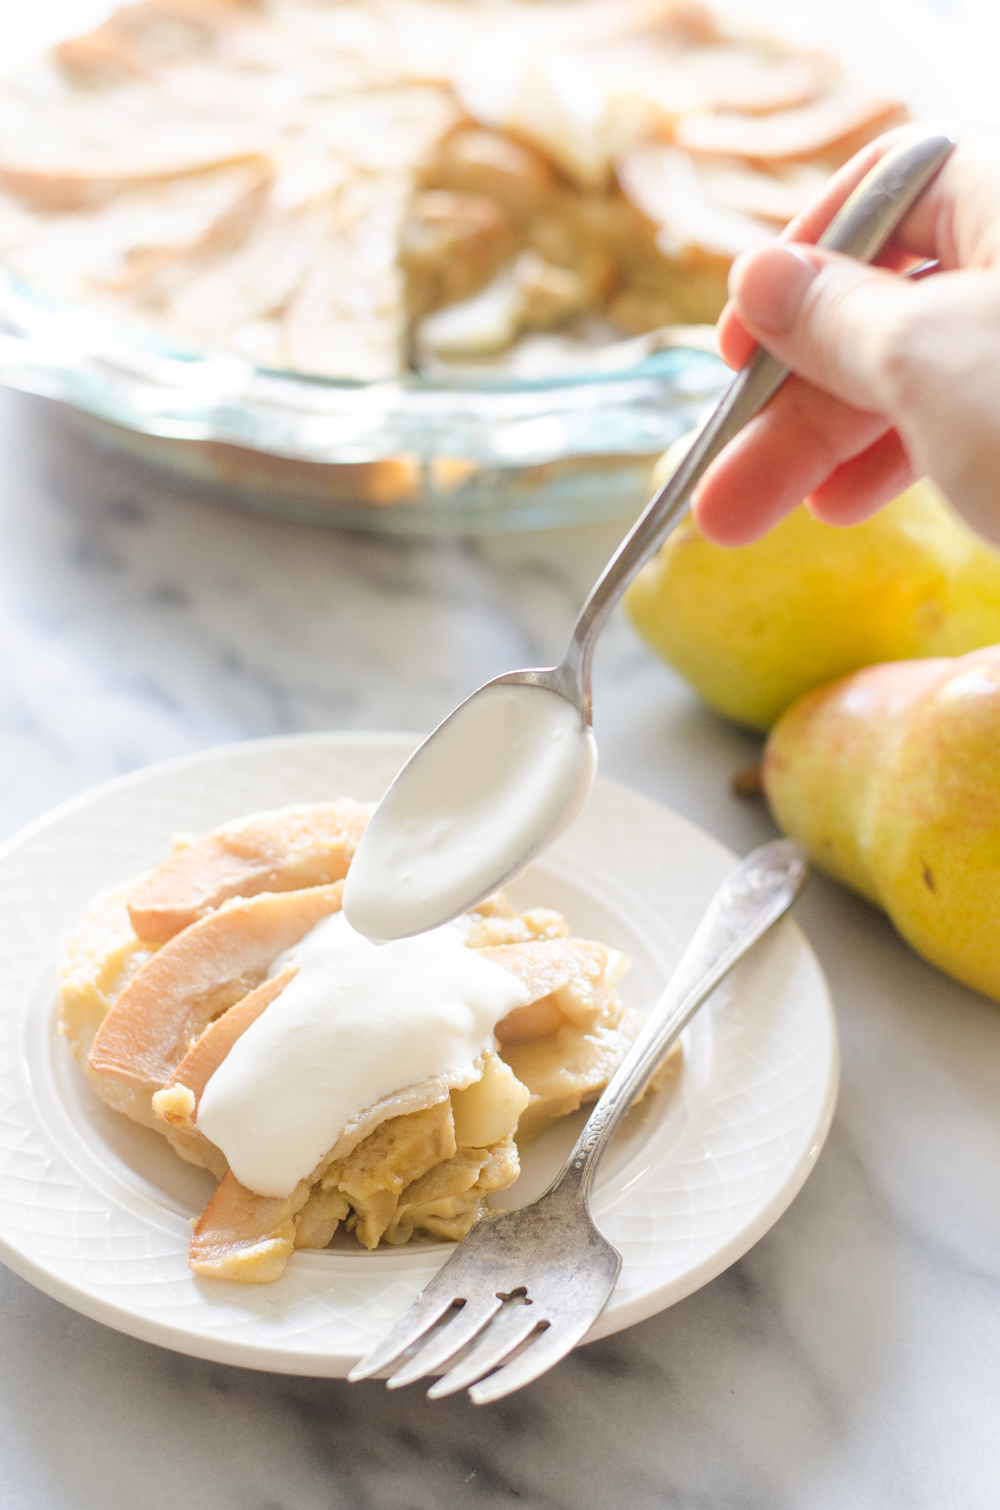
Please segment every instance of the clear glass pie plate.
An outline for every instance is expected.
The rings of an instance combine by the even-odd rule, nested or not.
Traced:
[[[414,375],[371,383],[342,381],[259,367],[238,357],[176,347],[142,329],[76,306],[64,305],[0,271],[0,382],[60,401],[79,412],[99,445],[132,454],[179,485],[216,495],[252,510],[299,521],[394,532],[508,530],[578,523],[629,515],[644,503],[652,463],[720,394],[728,378],[721,360],[669,331],[603,348],[590,365],[538,378],[483,374],[428,379]]]
[[[270,369],[222,352],[186,349],[118,316],[57,301],[0,269],[0,382],[68,404],[98,445],[132,454],[179,486],[263,513],[301,521],[391,532],[518,530],[625,517],[642,507],[653,460],[716,401],[728,381],[727,371],[692,329],[674,328],[587,351],[557,338],[515,371],[468,370],[364,383]],[[996,119],[993,86],[1000,36],[989,0],[844,0],[835,10],[801,5],[801,0],[713,0],[712,8],[741,28],[749,23],[840,56],[855,73],[906,101],[917,117]],[[113,0],[39,0],[21,19],[5,16],[1,28],[11,59],[94,23],[112,8]]]

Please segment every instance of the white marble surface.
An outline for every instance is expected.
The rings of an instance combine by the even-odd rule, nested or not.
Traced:
[[[0,1270],[0,1506],[16,1510],[443,1510],[524,1506],[536,1510],[897,1510],[994,1510],[1000,1494],[1000,1009],[923,965],[868,906],[817,879],[797,911],[833,983],[843,1037],[843,1090],[834,1130],[814,1175],[788,1213],[750,1255],[698,1294],[641,1326],[580,1351],[521,1395],[479,1412],[463,1398],[431,1405],[419,1392],[257,1374],[174,1356],[84,1320]],[[582,592],[619,533],[615,527],[478,541],[394,541],[271,523],[163,492],[121,463],[93,456],[41,403],[0,395],[0,829],[5,834],[69,793],[150,760],[221,741],[316,728],[426,728],[488,674],[558,653]],[[773,831],[764,809],[731,797],[727,779],[754,754],[755,742],[717,719],[618,622],[599,649],[596,701],[603,771],[672,805],[742,852]]]

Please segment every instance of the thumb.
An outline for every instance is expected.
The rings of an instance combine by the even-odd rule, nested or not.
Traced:
[[[885,414],[887,397],[883,375],[885,354],[892,346],[891,336],[916,290],[895,275],[817,247],[785,243],[745,254],[734,263],[730,277],[730,293],[738,317],[755,339],[796,374],[855,408]]]

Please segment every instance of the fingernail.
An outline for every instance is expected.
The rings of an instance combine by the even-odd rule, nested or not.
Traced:
[[[733,266],[730,277],[730,291],[739,312],[750,324],[764,330],[779,333],[787,332],[792,326],[806,291],[820,270],[807,252],[790,246],[776,245],[740,257]]]

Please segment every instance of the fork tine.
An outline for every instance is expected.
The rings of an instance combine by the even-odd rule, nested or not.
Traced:
[[[443,1268],[399,1319],[386,1336],[354,1366],[347,1376],[350,1383],[366,1379],[388,1367],[438,1320],[460,1296],[456,1295],[454,1283],[442,1282]]]
[[[472,1385],[468,1393],[475,1404],[480,1405],[493,1402],[528,1384],[550,1369],[571,1351],[585,1331],[576,1327],[564,1328],[554,1323],[523,1352],[489,1377]]]
[[[469,1354],[428,1390],[428,1399],[442,1398],[472,1384],[502,1361],[546,1320],[534,1305],[525,1304],[512,1307],[494,1321],[481,1340]]]
[[[442,1368],[484,1328],[501,1308],[502,1302],[497,1295],[474,1299],[469,1299],[458,1314],[442,1328],[441,1332],[426,1342],[412,1359],[406,1362],[386,1383],[389,1389],[402,1387]]]

